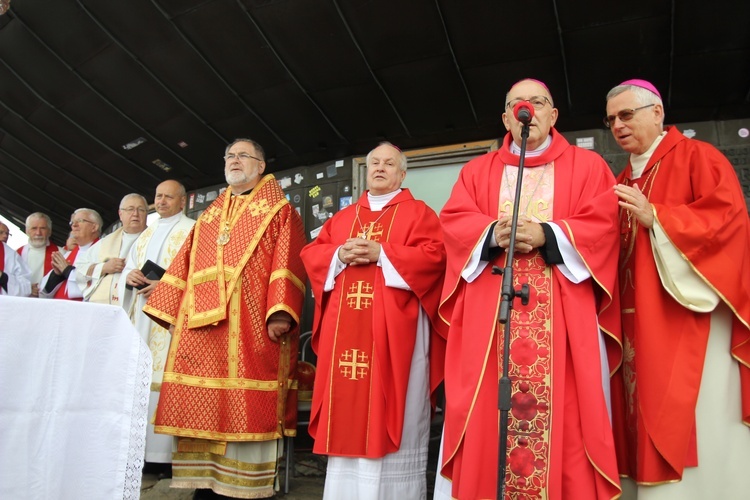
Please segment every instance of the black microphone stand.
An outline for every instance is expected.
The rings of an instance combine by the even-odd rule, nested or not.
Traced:
[[[513,289],[513,262],[515,250],[516,233],[519,213],[527,139],[529,135],[530,117],[527,123],[523,124],[521,133],[522,139],[512,218],[511,230],[505,268],[493,266],[492,274],[502,274],[501,301],[498,318],[499,323],[504,324],[503,363],[502,375],[499,382],[498,402],[500,414],[499,431],[500,436],[498,445],[499,468],[497,484],[497,500],[505,500],[507,457],[508,416],[511,408],[511,382],[509,376],[509,351],[511,322],[510,321],[510,312],[513,308],[512,302],[515,297],[520,297],[523,305],[527,305],[529,301],[529,284],[523,284],[519,290]]]

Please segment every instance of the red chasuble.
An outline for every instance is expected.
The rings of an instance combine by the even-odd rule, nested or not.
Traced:
[[[366,193],[355,204],[341,211],[324,225],[317,239],[303,250],[302,257],[307,268],[316,302],[313,332],[313,346],[318,358],[311,413],[310,433],[315,439],[314,452],[339,456],[378,458],[398,450],[401,442],[407,387],[415,340],[419,307],[423,308],[431,319],[432,331],[430,348],[431,386],[433,390],[442,379],[443,341],[438,334],[437,309],[444,268],[445,256],[440,225],[436,214],[422,202],[414,199],[405,188],[379,212],[371,211]],[[374,263],[364,266],[349,266],[335,278],[335,288],[329,292],[322,291],[334,254],[347,238],[362,236],[382,244],[382,250],[409,287],[410,291],[385,286],[382,269]]]
[[[547,266],[538,251],[517,255],[514,264],[515,288],[526,282],[532,286],[528,307],[516,300],[511,316],[510,373],[513,393],[507,446],[508,464],[505,481],[508,498],[542,498],[611,499],[620,493],[614,445],[602,384],[598,330],[605,332],[610,369],[614,371],[621,362],[616,284],[617,240],[617,201],[612,189],[615,180],[605,162],[597,154],[572,146],[554,129],[550,146],[541,156],[526,159],[526,168],[554,169],[553,195],[522,206],[522,213],[559,225],[591,274],[591,278],[575,285],[562,275],[557,266]],[[506,165],[518,165],[518,157],[510,153],[511,134],[506,135],[503,147],[465,164],[441,215],[448,257],[440,316],[450,323],[445,372],[446,403],[442,474],[452,480],[453,497],[463,499],[496,498],[498,467],[498,381],[502,371],[502,331],[497,321],[503,278],[491,274],[492,264],[504,267],[506,254],[502,252],[469,284],[461,275],[475,249],[483,244],[485,230],[504,213],[500,193]]]
[[[301,218],[288,202],[272,175],[266,175],[249,195],[231,196],[231,188],[224,192],[204,211],[144,308],[144,312],[161,325],[175,325],[165,370],[155,424],[155,432],[190,438],[224,441],[265,441],[296,434],[296,365],[298,349],[298,327],[277,342],[270,341],[265,324],[269,316],[277,311],[287,311],[298,324],[304,298],[305,271],[298,256],[305,242]],[[210,451],[201,448],[205,443],[197,442],[194,448],[180,448],[179,451]]]
[[[620,278],[626,357],[622,372],[624,386],[613,382],[613,405],[620,471],[641,483],[657,483],[680,480],[685,466],[697,466],[697,451],[695,447],[695,410],[703,369],[710,324],[710,314],[690,311],[674,300],[662,286],[653,256],[649,232],[624,212],[621,216],[622,244]],[[670,126],[639,179],[633,180],[630,164],[618,177],[619,182],[639,185],[653,206],[657,220],[682,256],[733,312],[732,355],[738,362],[742,385],[742,420],[750,426],[750,242],[750,228],[744,196],[733,167],[720,151],[705,143],[687,138]],[[727,394],[731,399],[741,395]]]

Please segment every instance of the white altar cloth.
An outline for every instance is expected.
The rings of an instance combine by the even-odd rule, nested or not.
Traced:
[[[0,296],[0,499],[139,499],[152,365],[150,352],[120,307],[71,301]]]

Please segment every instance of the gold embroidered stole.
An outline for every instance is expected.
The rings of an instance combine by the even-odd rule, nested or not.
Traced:
[[[510,355],[509,374],[512,386],[512,405],[508,421],[506,492],[514,498],[535,498],[549,486],[553,413],[553,383],[564,384],[564,373],[556,372],[552,354],[554,349],[552,332],[553,316],[553,288],[551,268],[546,264],[538,250],[525,254],[515,253],[513,287],[518,290],[525,282],[532,288],[529,305],[523,306],[519,300],[514,301],[510,317]],[[520,203],[521,214],[540,222],[552,220],[554,175],[553,163],[526,170]],[[500,197],[500,215],[512,215],[514,190],[505,185]],[[498,342],[498,380],[502,373],[503,327],[498,324],[496,331]],[[515,185],[514,178],[509,184]],[[554,375],[563,375],[558,379]]]
[[[109,274],[104,276],[100,276],[97,283],[92,283],[91,287],[95,287],[88,297],[89,302],[115,305],[119,305],[119,297],[117,290],[118,280],[114,280],[115,274]],[[123,231],[121,227],[110,237],[104,238],[101,242],[98,259],[103,263],[112,258],[118,258],[123,239]]]
[[[338,455],[364,455],[367,451],[369,428],[374,425],[383,426],[382,416],[372,414],[370,403],[372,398],[374,361],[376,356],[373,335],[373,323],[372,312],[373,302],[378,299],[375,292],[375,282],[377,273],[381,272],[376,263],[365,265],[349,266],[338,276],[340,291],[339,314],[334,337],[332,341],[333,353],[330,368],[328,414],[326,452]],[[397,210],[397,206],[376,213],[358,205],[358,218],[353,222],[349,237],[361,237],[363,233],[370,240],[379,242],[388,240]]]
[[[238,285],[242,276],[241,272],[252,255],[275,215],[288,201],[283,197],[273,175],[264,176],[249,195],[231,197],[231,187],[226,190],[221,197],[204,212],[195,227],[194,244],[191,250],[191,267],[186,290],[188,302],[188,328],[198,328],[226,319],[228,298]],[[220,235],[228,226],[229,238],[223,245],[219,241]],[[229,204],[229,210],[222,210],[220,204]]]

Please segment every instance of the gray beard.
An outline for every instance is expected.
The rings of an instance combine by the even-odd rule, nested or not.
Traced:
[[[40,242],[35,242],[33,239],[29,238],[29,245],[34,248],[39,248],[46,247],[48,243],[48,240],[46,239]]]
[[[225,175],[226,182],[231,186],[241,185],[249,182],[249,177],[243,172],[237,171],[233,171],[226,174]]]

